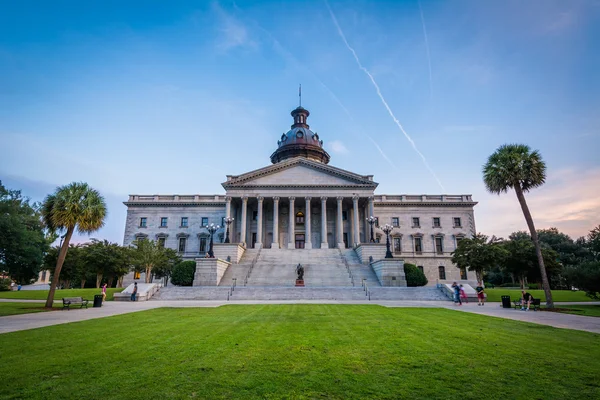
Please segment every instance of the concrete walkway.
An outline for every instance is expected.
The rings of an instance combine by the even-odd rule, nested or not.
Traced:
[[[322,300],[266,301],[198,301],[184,300],[180,301],[117,302],[105,302],[101,308],[76,309],[68,311],[53,311],[0,317],[0,334],[4,333],[43,327],[117,315],[164,307],[218,307],[223,305],[246,304],[373,304],[389,307],[429,307],[444,308],[461,312],[467,312],[534,323],[556,327],[600,333],[600,317],[590,317],[559,313],[538,311],[531,311],[527,312],[518,310],[501,308],[499,303],[489,303],[482,307],[474,303],[457,306],[448,301],[326,301]],[[45,302],[42,300],[24,300],[0,299],[0,302]],[[585,305],[600,304],[599,302],[588,302],[584,303],[568,303],[572,305]],[[567,303],[555,303],[560,306]]]

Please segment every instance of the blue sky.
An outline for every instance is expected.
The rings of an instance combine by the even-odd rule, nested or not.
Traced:
[[[226,174],[238,174],[267,165],[279,137],[291,126],[290,111],[297,106],[298,83],[303,86],[303,105],[312,112],[308,122],[324,141],[335,166],[375,177],[380,184],[377,193],[406,194],[472,193],[476,201],[477,231],[502,236],[526,227],[514,193],[498,196],[485,193],[480,168],[499,144],[519,142],[540,150],[548,166],[548,183],[528,196],[538,228],[556,227],[574,236],[584,235],[600,221],[600,0],[551,1],[403,1],[225,2],[172,1],[32,2],[0,2],[0,179],[10,188],[19,188],[34,200],[40,200],[57,185],[84,180],[105,194],[110,212],[103,230],[93,236],[121,242],[125,221],[125,201],[128,194],[172,194],[221,193]],[[392,117],[390,110],[430,166],[430,171]],[[368,74],[380,88],[381,98]]]

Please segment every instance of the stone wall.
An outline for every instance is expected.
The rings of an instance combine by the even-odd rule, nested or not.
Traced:
[[[378,279],[382,286],[395,287],[406,287],[407,285],[404,270],[404,261],[399,259],[383,259],[370,263]]]
[[[245,248],[241,244],[235,243],[215,243],[213,246],[214,257],[225,261],[229,257],[231,263],[237,264],[245,252]]]
[[[386,245],[381,243],[363,243],[355,248],[356,253],[363,264],[369,264],[371,256],[375,260],[383,259],[385,257],[386,249]]]
[[[193,286],[218,286],[225,272],[232,263],[216,258],[198,258],[196,261],[196,271],[194,277]]]

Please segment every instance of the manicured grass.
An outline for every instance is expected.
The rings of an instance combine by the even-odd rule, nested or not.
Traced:
[[[44,308],[45,303],[28,303],[6,302],[0,302],[0,316],[16,315],[21,314],[41,312],[46,311],[50,311]],[[55,306],[55,309],[60,309]]]
[[[600,305],[570,305],[566,306],[558,306],[558,312],[578,315],[591,316],[596,317],[600,317]]]
[[[216,308],[160,309],[0,335],[5,351],[0,352],[0,376],[7,385],[0,385],[0,398],[57,399],[256,399],[401,399],[501,399],[600,398],[600,335],[441,309],[393,308],[365,305],[232,305]]]
[[[581,302],[594,301],[594,300],[586,296],[584,291],[556,290],[552,291],[554,302]],[[485,289],[487,296],[487,301],[500,302],[502,295],[508,295],[511,297],[511,301],[521,298],[521,290],[517,290],[511,289],[509,290],[501,288],[495,288],[493,289]],[[535,298],[546,302],[546,298],[543,290],[526,290]]]
[[[0,298],[13,299],[44,300],[48,298],[48,290],[24,290],[18,291],[0,292]],[[89,288],[87,289],[68,289],[56,290],[54,298],[56,300],[62,300],[63,297],[82,297],[91,301],[93,301],[94,295],[101,294],[102,288]],[[106,301],[110,301],[113,300],[113,294],[118,293],[124,290],[124,288],[107,288],[107,294]]]

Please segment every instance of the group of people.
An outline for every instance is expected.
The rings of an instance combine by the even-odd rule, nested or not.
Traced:
[[[454,300],[455,304],[462,305],[463,300],[468,304],[468,297],[465,292],[462,284],[458,284],[455,281],[452,285],[454,292]],[[478,302],[478,306],[483,306],[485,302],[485,293],[484,288],[482,282],[478,282],[478,286],[475,289],[477,294]]]

